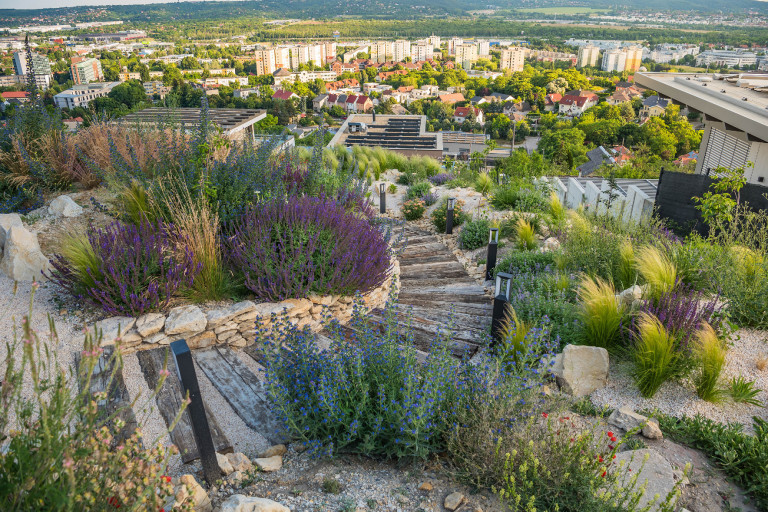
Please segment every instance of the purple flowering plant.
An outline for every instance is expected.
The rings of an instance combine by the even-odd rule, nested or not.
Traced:
[[[332,455],[343,452],[388,458],[414,457],[425,458],[431,454],[445,450],[448,432],[457,427],[457,408],[471,409],[481,403],[489,404],[498,399],[514,400],[517,412],[514,417],[504,418],[502,423],[511,422],[528,413],[541,400],[539,370],[518,368],[514,374],[504,371],[493,357],[484,357],[480,364],[470,364],[468,360],[454,358],[451,351],[452,336],[450,330],[438,331],[427,355],[423,356],[414,349],[409,317],[395,307],[392,297],[384,312],[385,321],[380,324],[368,324],[358,299],[351,323],[345,328],[332,321],[326,330],[331,342],[322,348],[308,329],[299,329],[285,320],[273,319],[274,328],[259,328],[256,341],[263,349],[267,378],[267,388],[274,412],[289,433],[319,454]]]
[[[191,285],[201,266],[194,263],[191,251],[182,244],[177,244],[177,237],[173,236],[171,227],[159,221],[155,223],[145,221],[138,225],[114,222],[103,228],[91,228],[88,233],[84,251],[79,251],[80,255],[86,254],[85,258],[70,255],[56,254],[50,262],[53,268],[50,277],[53,282],[76,297],[84,299],[111,314],[137,316],[145,312],[165,308],[175,293]]]
[[[438,173],[428,178],[434,185],[439,186],[443,185],[455,178],[453,174],[449,173]]]
[[[245,286],[259,298],[266,300],[283,300],[288,298],[305,297],[312,293],[327,295],[331,294],[352,295],[357,292],[365,293],[379,286],[385,279],[390,266],[390,251],[386,237],[381,228],[374,224],[367,209],[349,208],[349,204],[325,197],[289,196],[286,200],[280,199],[263,202],[251,208],[231,225],[227,239],[229,258],[232,266],[243,273]]]

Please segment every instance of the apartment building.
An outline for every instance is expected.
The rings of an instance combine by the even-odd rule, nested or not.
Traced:
[[[477,41],[478,47],[478,52],[479,56],[487,57],[490,56],[490,41],[488,40],[479,40]]]
[[[423,43],[419,43],[412,45],[412,62],[420,62],[432,60],[434,57],[434,48],[428,41]]]
[[[376,42],[371,45],[371,61],[378,63],[382,63],[390,61],[399,62],[405,61],[406,57],[411,57],[411,45],[410,41],[404,40],[398,40],[393,42],[388,41]]]
[[[632,47],[625,48],[626,58],[625,71],[634,72],[638,70],[642,65],[643,48],[635,46],[630,46]]]
[[[455,55],[456,65],[466,70],[471,69],[473,63],[475,63],[478,59],[478,48],[476,44],[470,43],[456,45],[455,50]]]
[[[525,60],[526,50],[521,47],[515,47],[511,48],[501,50],[500,65],[501,70],[508,69],[514,72],[519,72],[523,71]]]
[[[150,81],[143,84],[146,95],[150,97],[159,96],[162,100],[167,94],[172,89],[164,85],[162,81]]]
[[[74,57],[73,56],[71,66],[71,75],[75,84],[87,84],[93,82],[100,82],[103,78],[102,66],[99,60],[94,58]]]
[[[605,52],[603,56],[602,66],[602,70],[608,72],[623,72],[626,67],[627,55],[623,50],[617,49],[613,49]]]
[[[590,67],[596,67],[599,58],[600,52],[600,48],[596,46],[589,45],[579,48],[577,63],[577,68]]]
[[[32,55],[32,66],[36,79],[37,86],[46,90],[50,86],[52,74],[50,62],[47,56],[34,53]],[[15,73],[19,76],[26,76],[28,69],[27,58],[25,52],[20,51],[14,53],[13,60]]]
[[[697,66],[729,67],[740,68],[747,66],[755,66],[758,62],[758,56],[753,52],[740,50],[708,50],[699,54],[696,59]]]
[[[564,62],[570,62],[572,66],[577,64],[577,55],[571,53],[540,50],[530,50],[530,56],[541,62],[555,62],[559,61]]]
[[[367,54],[370,50],[370,46],[364,45],[365,46],[360,46],[350,51],[348,51],[342,54],[342,61],[345,63],[350,63],[354,60],[357,59],[357,55],[361,53]]]
[[[86,107],[89,102],[97,98],[107,96],[112,89],[122,82],[95,82],[89,83],[79,84],[54,96],[54,102],[57,107],[72,109],[76,107]]]

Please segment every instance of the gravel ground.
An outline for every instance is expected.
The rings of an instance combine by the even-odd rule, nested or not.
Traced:
[[[760,407],[727,401],[715,404],[701,400],[696,395],[693,387],[689,382],[684,386],[675,382],[666,382],[652,399],[642,398],[630,375],[631,367],[629,363],[611,364],[608,386],[592,393],[591,400],[598,407],[606,406],[613,408],[628,406],[636,410],[658,410],[663,413],[678,417],[700,415],[721,423],[737,422],[744,425],[751,431],[752,417],[756,416],[768,421],[768,407]],[[758,370],[757,363],[761,357],[768,356],[768,332],[744,329],[737,332],[738,339],[734,340],[727,353],[726,364],[720,380],[727,382],[733,377],[740,375],[750,381],[754,381],[757,388],[761,390],[757,397],[763,404],[768,405],[768,369]]]

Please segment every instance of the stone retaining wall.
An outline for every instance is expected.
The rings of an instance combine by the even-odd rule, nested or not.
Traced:
[[[270,326],[272,314],[285,314],[290,322],[299,327],[309,326],[313,331],[322,328],[324,311],[328,311],[331,317],[342,323],[348,322],[352,316],[354,305],[354,296],[321,296],[315,295],[307,298],[285,300],[280,302],[258,304],[247,300],[220,308],[206,311],[195,305],[180,306],[170,310],[167,315],[159,313],[148,313],[137,318],[129,317],[113,317],[97,322],[94,327],[102,333],[101,346],[112,345],[119,339],[122,352],[131,352],[169,344],[177,339],[185,339],[191,349],[204,348],[218,344],[241,348],[254,341],[256,333],[256,322],[265,327]],[[392,285],[399,279],[399,262],[394,260],[388,277],[382,285],[361,297],[367,310],[385,306]]]

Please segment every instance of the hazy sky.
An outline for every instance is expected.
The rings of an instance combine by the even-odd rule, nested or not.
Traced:
[[[41,8],[76,6],[87,5],[132,4],[163,3],[168,3],[170,0],[77,0],[0,0],[0,9],[18,9]]]

